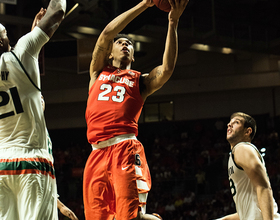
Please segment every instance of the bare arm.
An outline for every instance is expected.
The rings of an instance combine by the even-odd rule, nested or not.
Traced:
[[[107,25],[102,32],[99,37],[96,43],[95,47],[93,51],[92,58],[90,66],[90,75],[91,79],[89,87],[94,83],[99,73],[106,64],[107,64],[109,56],[111,52],[112,44],[114,37],[119,33],[135,18],[149,7],[154,6],[152,0],[144,0],[138,4],[134,7],[125,12],[118,16]]]
[[[174,70],[177,59],[178,49],[177,27],[178,25],[179,19],[186,7],[189,1],[190,0],[169,0],[171,6],[171,10],[169,13],[169,20],[168,29],[165,46],[165,52],[164,50],[162,65],[155,68],[148,74],[143,75],[144,77],[144,82],[146,89],[142,92],[142,96],[144,100],[150,95],[162,87],[168,80],[171,76]]]
[[[57,200],[57,206],[61,213],[65,216],[71,219],[72,220],[78,220],[78,219],[74,213],[73,211],[72,211],[67,207],[58,199]]]
[[[272,191],[268,177],[264,166],[260,159],[259,155],[253,148],[245,144],[237,147],[234,152],[236,164],[242,167],[250,179],[254,186],[256,190],[258,201],[264,220],[268,220],[273,219],[273,196]]]
[[[37,26],[39,27],[50,37],[52,36],[59,26],[64,17],[64,16],[66,9],[66,0],[51,0],[48,6],[46,13],[40,21]]]

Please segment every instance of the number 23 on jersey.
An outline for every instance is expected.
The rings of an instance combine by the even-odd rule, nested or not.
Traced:
[[[115,86],[114,88],[109,84],[103,84],[100,86],[100,90],[103,91],[98,96],[98,100],[103,101],[109,101],[110,99],[110,95],[109,95],[112,91],[113,90],[116,94],[112,96],[111,97],[112,101],[121,103],[122,102],[124,101],[124,97],[126,90],[124,87],[120,86]]]

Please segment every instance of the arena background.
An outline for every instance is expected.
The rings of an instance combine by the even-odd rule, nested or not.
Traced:
[[[240,0],[235,1],[215,0],[191,0],[180,20],[178,31],[179,43],[179,56],[175,71],[168,83],[160,90],[147,99],[139,124],[139,138],[144,144],[152,175],[153,187],[148,199],[148,212],[160,212],[166,220],[181,219],[212,219],[234,211],[234,207],[227,182],[227,159],[229,147],[225,140],[225,131],[229,116],[236,111],[243,111],[256,117],[258,125],[257,135],[254,141],[258,148],[263,151],[276,200],[279,200],[279,166],[276,162],[279,155],[280,80],[279,69],[280,43],[279,0]],[[79,219],[83,219],[82,190],[82,174],[84,165],[91,149],[86,139],[86,126],[84,116],[89,81],[88,68],[93,47],[98,35],[109,21],[117,15],[138,3],[138,0],[68,0],[67,16],[51,40],[44,48],[40,61],[42,78],[42,90],[46,103],[46,121],[53,143],[58,188],[61,201],[75,211]],[[136,41],[136,61],[131,67],[142,72],[148,72],[161,61],[166,31],[168,14],[154,7],[147,10],[127,27],[123,32],[132,34]],[[18,38],[29,31],[34,17],[41,7],[46,7],[48,0],[0,0],[0,21],[6,26],[12,46]],[[196,177],[202,177],[206,179],[199,184]]]

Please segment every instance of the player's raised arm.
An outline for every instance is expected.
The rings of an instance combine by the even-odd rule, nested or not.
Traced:
[[[94,82],[99,73],[106,64],[107,64],[109,56],[111,52],[112,45],[114,37],[119,33],[135,18],[149,7],[153,6],[155,4],[150,0],[144,0],[138,4],[134,7],[123,13],[118,16],[107,25],[102,32],[99,37],[93,51],[92,58],[90,66],[90,75],[91,79],[90,83],[90,87]]]
[[[175,67],[176,61],[177,61],[178,47],[177,28],[180,17],[188,4],[189,0],[168,0],[171,6],[171,10],[169,13],[169,19],[168,30],[166,39],[165,48],[163,56],[162,65],[155,68],[148,74],[144,75],[144,82],[146,89],[142,92],[142,96],[144,100],[150,95],[163,86],[171,76]]]
[[[43,30],[49,37],[53,37],[52,36],[59,26],[64,17],[64,16],[66,9],[66,0],[51,0],[48,6],[46,13],[40,21],[37,26]]]

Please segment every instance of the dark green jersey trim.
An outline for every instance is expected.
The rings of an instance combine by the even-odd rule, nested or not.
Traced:
[[[39,162],[35,161],[16,161],[14,162],[1,162],[0,165],[0,170],[24,170],[29,169],[38,170],[46,172],[50,172],[53,175],[55,175],[55,171],[53,167],[50,164],[46,163]]]

